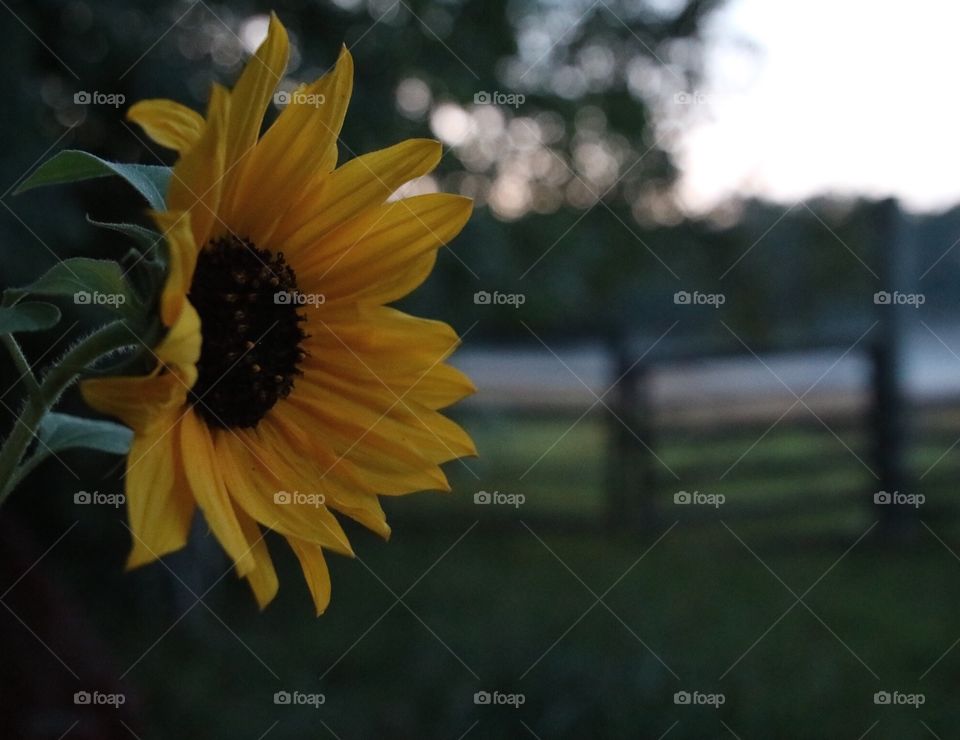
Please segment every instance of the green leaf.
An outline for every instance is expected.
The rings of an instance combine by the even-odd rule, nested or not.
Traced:
[[[99,305],[130,317],[138,316],[141,305],[124,276],[121,266],[115,261],[78,257],[65,260],[54,266],[32,284],[21,288],[7,289],[6,296],[15,298],[25,295],[60,296],[72,296],[74,303],[81,305]]]
[[[75,150],[63,150],[41,165],[15,190],[16,194],[42,186],[74,182],[114,175],[120,176],[144,196],[151,207],[156,210],[165,210],[165,198],[171,174],[171,168],[163,166],[117,163],[107,161],[86,152]]]
[[[9,306],[0,307],[0,334],[6,334],[19,332],[40,331],[50,328],[57,324],[61,315],[59,309],[52,304],[41,302],[22,302]]]
[[[129,450],[132,438],[132,431],[126,427],[109,421],[95,420],[50,411],[41,422],[38,432],[38,438],[42,443],[38,448],[53,453],[68,449],[85,448],[117,454],[126,454]]]
[[[166,278],[166,264],[160,260],[148,258],[132,248],[120,263],[126,272],[127,279],[139,297],[141,304],[145,307],[156,305],[162,292]]]
[[[163,236],[159,233],[148,228],[135,224],[102,222],[92,219],[88,214],[87,221],[96,226],[121,233],[133,239],[143,252],[148,254],[154,251],[159,246],[163,245]]]
[[[88,214],[87,221],[96,226],[125,235],[134,241],[138,248],[131,248],[120,261],[123,271],[141,299],[143,305],[149,305],[162,289],[166,276],[166,266],[167,246],[162,234],[151,229],[137,224],[125,223],[102,222],[92,219]]]

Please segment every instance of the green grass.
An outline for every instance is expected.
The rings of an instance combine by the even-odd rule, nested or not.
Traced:
[[[922,526],[906,545],[884,544],[876,530],[845,554],[876,517],[862,496],[830,502],[831,492],[862,485],[866,497],[875,483],[830,435],[786,428],[773,432],[749,454],[758,469],[794,458],[789,474],[754,476],[746,465],[728,480],[664,482],[658,524],[646,534],[606,533],[594,526],[605,510],[605,421],[594,415],[568,431],[573,420],[490,417],[468,421],[484,457],[448,468],[455,491],[449,495],[426,494],[386,502],[396,530],[389,544],[353,526],[349,529],[359,560],[330,557],[334,594],[330,611],[316,620],[295,562],[279,539],[270,538],[281,575],[281,595],[265,613],[259,615],[245,586],[229,575],[212,590],[205,602],[180,619],[194,599],[159,566],[122,575],[125,534],[118,521],[86,522],[43,563],[73,588],[76,599],[93,606],[111,662],[124,669],[140,658],[123,683],[145,708],[136,734],[144,740],[169,737],[254,738],[357,737],[479,738],[526,737],[659,737],[671,727],[669,738],[778,737],[897,738],[948,737],[960,721],[954,688],[960,678],[960,630],[960,562]],[[710,462],[722,471],[753,441],[740,435],[719,439],[675,439],[661,450],[681,476]],[[788,506],[776,516],[744,518],[734,508],[693,512],[672,504],[672,490],[725,491],[731,506],[779,499]],[[199,583],[212,583],[226,566],[200,545],[169,560]],[[472,494],[481,489],[524,494],[529,502],[519,509],[474,506]],[[921,709],[875,706],[872,695],[881,689],[926,695]],[[273,705],[277,690],[324,693],[327,702],[318,709]],[[680,690],[725,694],[720,709],[675,706],[672,696]],[[474,706],[473,694],[480,690],[525,694],[522,708]],[[960,552],[960,529],[920,512],[947,545]],[[562,533],[549,524],[560,513],[584,524],[582,531]],[[923,486],[931,501],[949,501],[952,488]],[[104,566],[92,576],[88,549],[99,546]],[[943,453],[938,442],[924,442],[919,459]]]
[[[401,595],[455,542],[459,534],[398,535],[389,546],[358,536],[358,549],[364,562],[333,560],[334,604],[326,616],[315,620],[293,564],[284,557],[281,598],[264,615],[257,615],[243,586],[228,578],[207,600],[229,629],[201,607],[172,630],[128,676],[151,708],[141,737],[255,737],[279,720],[270,738],[323,737],[322,719],[340,738],[390,736],[455,739],[477,722],[474,737],[523,737],[524,722],[541,737],[657,737],[676,721],[673,738],[722,737],[724,722],[741,737],[858,737],[878,720],[872,738],[926,737],[921,719],[944,738],[960,719],[953,690],[960,672],[960,651],[949,653],[922,681],[920,677],[960,635],[960,564],[931,538],[916,550],[887,552],[868,539],[831,569],[843,552],[759,549],[758,556],[799,595],[819,580],[800,607],[788,590],[726,530],[677,527],[637,564],[652,541],[536,532],[543,544],[520,523],[473,530],[422,579],[399,606],[386,586]],[[151,645],[178,617],[168,601],[134,615],[112,639],[128,661]],[[280,689],[325,693],[327,703],[318,710],[273,706],[272,693]],[[673,693],[682,689],[725,693],[726,703],[718,710],[674,706]],[[874,706],[872,696],[880,688],[926,694],[921,710]],[[476,690],[524,693],[522,709],[473,706]],[[600,607],[578,576],[598,595],[611,589]]]
[[[819,427],[796,427],[784,422],[760,438],[764,429],[706,433],[673,431],[662,436],[653,449],[663,464],[654,463],[658,489],[652,492],[636,490],[637,497],[651,495],[668,503],[677,490],[697,490],[725,495],[731,505],[807,502],[810,493],[835,500],[838,512],[852,503],[858,506],[880,487],[870,471],[877,468],[865,431],[837,428],[834,433]],[[481,459],[449,465],[449,473],[459,490],[497,490],[524,494],[527,500],[525,511],[597,516],[604,511],[609,462],[606,443],[620,426],[600,411],[574,424],[576,417],[556,418],[492,415],[469,418],[466,422],[476,438]],[[916,436],[906,458],[918,491],[949,503],[952,497],[951,477],[959,473],[957,455],[944,454],[957,437],[949,432]],[[436,505],[450,512],[451,502],[433,497],[417,501],[428,512]],[[469,511],[470,505],[465,496],[452,507]],[[928,480],[919,477],[937,462]]]

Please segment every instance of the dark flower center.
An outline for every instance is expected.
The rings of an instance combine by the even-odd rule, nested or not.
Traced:
[[[246,239],[229,236],[211,242],[200,252],[188,299],[198,312],[201,322],[202,342],[197,381],[190,393],[190,402],[210,426],[223,427],[254,427],[278,401],[290,393],[296,376],[301,374],[298,365],[305,357],[301,344],[306,337],[300,325],[304,320],[295,301],[288,298],[297,292],[296,275],[281,254],[258,248]]]

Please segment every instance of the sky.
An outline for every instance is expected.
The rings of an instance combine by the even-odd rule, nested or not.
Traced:
[[[681,199],[692,210],[706,210],[732,195],[757,195],[789,204],[817,194],[898,196],[911,211],[936,211],[960,202],[960,42],[960,4],[946,0],[747,0],[731,0],[711,21],[707,77],[696,103],[695,121],[686,128],[680,143]]]

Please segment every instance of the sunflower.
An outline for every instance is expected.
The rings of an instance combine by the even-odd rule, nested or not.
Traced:
[[[338,138],[352,88],[353,63],[344,47],[331,73],[298,90],[261,137],[262,120],[289,58],[288,35],[272,14],[267,37],[246,65],[232,91],[214,84],[205,116],[170,100],[146,100],[132,106],[127,115],[157,143],[178,152],[163,212],[151,214],[168,245],[168,272],[159,301],[160,318],[168,331],[154,350],[157,364],[148,375],[88,379],[80,391],[93,408],[122,420],[135,432],[124,475],[133,543],[127,567],[141,566],[185,545],[197,507],[263,609],[275,596],[279,582],[263,537],[267,528],[285,537],[299,560],[319,615],[328,605],[331,585],[323,550],[353,555],[335,512],[353,519],[385,538],[391,533],[378,497],[427,490],[451,490],[439,464],[476,453],[469,435],[438,411],[475,391],[468,378],[444,362],[460,341],[446,324],[410,316],[387,305],[415,289],[431,272],[438,250],[459,232],[471,214],[471,200],[441,193],[391,200],[399,186],[434,169],[441,155],[438,142],[412,139],[337,166]]]

